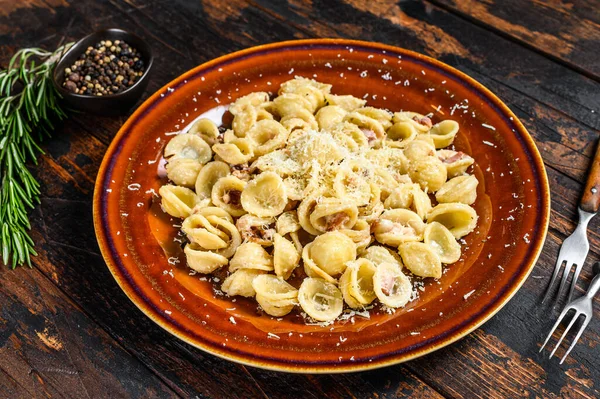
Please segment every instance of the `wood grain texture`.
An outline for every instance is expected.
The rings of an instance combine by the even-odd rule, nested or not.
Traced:
[[[562,0],[540,0],[530,1],[525,8],[522,1],[516,0],[487,1],[467,0],[431,0],[443,7],[467,18],[472,22],[498,32],[547,56],[567,65],[596,80],[600,80],[600,64],[597,59],[600,48],[600,10],[596,1],[590,0],[573,2]]]
[[[99,255],[93,231],[91,205],[93,183],[105,149],[125,118],[106,118],[74,114],[43,147],[46,152],[35,172],[42,184],[43,201],[33,216],[33,235],[40,253],[33,270],[0,273],[2,302],[0,325],[0,338],[17,334],[19,350],[36,358],[41,352],[53,367],[66,358],[49,356],[59,341],[63,351],[80,356],[68,366],[82,373],[83,386],[75,376],[67,374],[61,391],[52,382],[41,385],[38,381],[57,381],[53,372],[27,374],[31,365],[15,356],[16,348],[9,338],[0,348],[0,397],[52,396],[85,397],[82,386],[91,393],[96,379],[115,387],[116,397],[144,396],[145,392],[163,397],[295,398],[299,397],[368,398],[419,397],[431,398],[550,397],[594,398],[600,396],[598,346],[600,342],[600,314],[596,305],[596,316],[564,366],[537,353],[541,341],[553,323],[552,309],[538,307],[562,242],[573,230],[577,207],[600,126],[600,84],[595,80],[597,63],[581,54],[583,50],[597,49],[598,40],[584,35],[594,32],[597,14],[583,1],[573,2],[573,8],[561,0],[518,2],[464,2],[486,12],[473,17],[455,1],[345,1],[205,0],[196,2],[159,0],[71,0],[56,2],[26,1],[22,7],[1,8],[0,17],[0,65],[19,47],[37,45],[52,48],[62,41],[78,39],[96,28],[113,27],[128,28],[151,42],[157,60],[147,95],[181,73],[211,58],[250,46],[287,39],[315,37],[344,37],[385,42],[431,55],[469,74],[499,95],[522,120],[535,139],[546,164],[552,189],[551,229],[540,260],[523,287],[501,312],[470,336],[438,352],[406,364],[358,374],[325,376],[285,375],[240,366],[210,356],[171,337],[141,314],[119,289]],[[63,315],[58,324],[44,334],[44,325],[35,317],[16,319],[5,314],[5,309],[17,309],[19,314],[29,313],[29,301],[37,301],[43,315]],[[569,24],[582,20],[593,29],[575,31],[568,37],[565,28],[541,22],[560,16]],[[589,264],[600,259],[598,220],[591,221]],[[90,349],[86,347],[92,338],[79,336],[76,329],[64,330],[76,320],[94,338]],[[98,364],[94,349],[124,365],[105,362],[92,371],[87,369]],[[134,372],[150,391],[142,391],[138,385],[124,383]],[[586,266],[582,272],[579,292],[588,285],[592,271]],[[22,285],[23,292],[5,294],[4,282],[10,280],[14,291]],[[527,30],[499,24],[490,14]],[[515,20],[517,5],[521,8]]]
[[[101,328],[91,320],[49,280],[37,270],[21,268],[14,272],[0,274],[0,321],[0,396],[13,398],[50,397],[85,398],[109,396],[116,398],[134,397],[171,398],[179,397],[141,362],[128,353]]]
[[[597,145],[595,155],[591,163],[587,179],[581,200],[580,205],[583,210],[587,212],[594,213],[598,211],[600,204],[600,145]]]

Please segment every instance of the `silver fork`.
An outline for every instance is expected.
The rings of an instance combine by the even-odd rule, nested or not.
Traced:
[[[540,350],[541,352],[549,340],[560,323],[565,317],[570,310],[574,310],[575,314],[561,336],[554,349],[548,357],[551,358],[559,347],[561,343],[571,328],[580,316],[584,315],[584,320],[571,344],[559,363],[562,364],[572,350],[593,316],[593,298],[600,288],[600,262],[596,262],[594,265],[594,271],[595,275],[585,295],[567,304],[549,333]]]
[[[595,215],[600,205],[600,143],[599,143],[590,169],[585,189],[578,208],[579,217],[579,221],[576,229],[562,244],[552,278],[542,301],[542,305],[548,299],[553,291],[562,264],[566,263],[562,276],[558,292],[557,298],[561,297],[566,286],[568,275],[575,264],[575,271],[572,279],[567,302],[571,302],[576,284],[589,250],[589,245],[586,232],[589,221]]]

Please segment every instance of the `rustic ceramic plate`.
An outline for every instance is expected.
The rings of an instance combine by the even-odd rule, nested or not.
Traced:
[[[468,334],[495,314],[518,290],[535,264],[545,239],[549,216],[549,188],[542,160],[531,137],[507,106],[482,85],[460,72],[436,60],[402,49],[375,43],[328,39],[284,42],[257,47],[224,56],[193,69],[173,81],[149,98],[125,123],[108,149],[97,178],[94,199],[95,229],[102,253],[115,279],[132,301],[152,320],[181,339],[214,355],[257,367],[293,372],[340,372],[364,370],[410,360],[445,346]],[[426,284],[418,300],[392,314],[374,310],[369,320],[360,316],[326,327],[306,325],[296,312],[278,320],[258,313],[254,301],[239,299],[235,301],[214,294],[212,282],[198,276],[189,276],[184,258],[179,261],[173,221],[162,215],[155,196],[164,180],[157,172],[162,150],[173,132],[183,128],[200,115],[206,114],[219,122],[225,104],[253,91],[275,91],[279,84],[297,74],[333,84],[333,93],[349,94],[368,99],[368,105],[396,110],[402,109],[434,114],[434,122],[446,118],[457,119],[461,127],[455,147],[472,155],[476,161],[474,172],[481,182],[475,207],[480,217],[478,229],[465,238],[464,255],[439,281]]]

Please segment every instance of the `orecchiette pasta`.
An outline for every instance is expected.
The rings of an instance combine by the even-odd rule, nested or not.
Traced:
[[[241,203],[245,211],[252,214],[263,217],[272,217],[281,214],[284,210],[288,200],[285,187],[280,176],[273,172],[263,172],[248,183],[241,194]]]
[[[396,264],[401,270],[403,266],[400,256],[396,253],[389,249],[389,248],[377,245],[374,245],[369,247],[361,257],[369,260],[378,267],[384,263],[389,263]]]
[[[347,236],[339,232],[330,232],[319,236],[312,242],[306,245],[303,250],[302,257],[306,274],[309,276],[319,277],[331,282],[335,282],[335,277],[345,271],[346,263],[356,259],[356,247],[353,241]]]
[[[267,253],[267,252],[263,247],[255,243],[249,242],[240,245],[235,252],[235,254],[229,263],[229,271],[233,272],[239,269],[254,269],[268,271],[274,270],[273,257]]]
[[[443,225],[458,239],[472,232],[476,226],[478,217],[474,209],[468,205],[460,203],[446,203],[435,206],[428,215],[427,220],[429,223],[434,222],[438,222]]]
[[[458,261],[461,255],[461,248],[452,233],[443,225],[437,222],[432,222],[427,225],[424,234],[424,243],[432,247],[439,257],[442,263],[450,264]]]
[[[272,275],[263,274],[254,278],[252,285],[256,293],[256,299],[266,313],[272,316],[279,317],[283,316],[290,312],[297,302],[299,291],[294,287],[279,277]]]
[[[318,278],[305,278],[299,289],[298,296],[298,301],[304,312],[317,321],[331,321],[338,317],[342,312],[343,308],[343,297],[341,292],[334,284]]]
[[[291,242],[279,234],[276,233],[274,237],[274,247],[273,251],[274,265],[274,270],[276,275],[285,279],[288,279],[293,271],[298,265],[301,257],[295,245]]]
[[[246,213],[241,204],[241,195],[245,188],[246,184],[245,182],[233,176],[226,176],[217,180],[217,182],[213,185],[211,193],[211,200],[213,204],[225,210],[233,216],[238,217]]]
[[[425,224],[421,218],[415,213],[406,209],[393,209],[384,212],[379,219],[373,223],[372,230],[375,236],[375,239],[381,243],[396,247],[404,242],[413,241],[421,241],[423,237],[423,233],[425,228]]]
[[[248,138],[235,138],[225,143],[220,143],[213,145],[212,149],[222,160],[232,165],[237,165],[245,163],[249,161],[254,157],[253,144]]]
[[[409,278],[403,273],[397,263],[384,262],[379,264],[374,273],[373,280],[373,284],[374,292],[379,301],[385,305],[395,308],[404,306],[411,299],[412,293],[412,285]]]
[[[243,269],[238,269],[226,278],[223,282],[221,289],[224,293],[230,296],[235,296],[237,295],[247,297],[254,297],[256,293],[252,285],[254,278],[267,272],[257,269]]]
[[[166,165],[167,177],[178,186],[182,186],[190,188],[194,187],[198,175],[203,165],[195,159],[183,158],[170,160]]]
[[[187,218],[192,212],[192,210],[198,202],[198,198],[192,190],[184,187],[171,185],[164,185],[159,190],[159,195],[162,197],[161,204],[162,209],[171,216],[179,218]]]
[[[200,136],[188,133],[184,134],[178,134],[171,139],[165,148],[163,155],[171,160],[183,158],[196,160],[202,164],[208,163],[212,156],[212,152],[210,147]]]
[[[228,260],[227,257],[213,252],[195,248],[193,244],[187,244],[184,249],[188,266],[197,272],[205,274],[211,273],[216,270],[228,264]]]
[[[476,201],[478,180],[473,175],[464,175],[462,176],[458,176],[451,179],[444,183],[440,189],[435,193],[436,200],[440,203],[447,203],[458,202],[470,205]]]
[[[434,125],[433,126],[430,131],[430,134],[433,139],[436,148],[443,148],[448,146],[453,143],[454,138],[458,132],[459,126],[457,122],[453,120],[445,120],[441,122]]]
[[[399,252],[403,261],[404,266],[414,274],[421,277],[429,277],[440,278],[442,274],[442,267],[440,258],[431,246],[421,242],[405,242],[399,246]]]
[[[240,217],[236,222],[236,226],[242,238],[246,242],[253,242],[266,247],[273,245],[273,240],[276,230],[274,227],[275,222],[275,218],[271,217],[261,217],[249,214],[247,214]]]
[[[345,110],[345,111],[350,112],[362,107],[366,104],[366,100],[362,99],[349,95],[341,95],[325,94],[325,98],[328,104],[331,105],[338,106]]]
[[[448,178],[452,178],[464,174],[468,168],[470,166],[474,163],[474,159],[466,154],[459,152],[451,150],[447,150],[438,150],[436,155],[442,162],[446,166]]]
[[[215,144],[219,135],[219,131],[217,125],[209,119],[203,118],[196,121],[191,127],[189,131],[190,134],[195,134],[201,137],[204,141],[210,145]]]
[[[199,273],[225,276],[220,288],[226,295],[253,298],[267,315],[281,317],[295,310],[312,321],[329,323],[338,318],[346,307],[366,311],[376,304],[393,308],[402,307],[417,297],[411,281],[415,277],[441,279],[444,269],[461,260],[461,245],[457,240],[476,229],[478,217],[475,209],[479,180],[467,172],[474,161],[472,157],[450,146],[459,132],[459,124],[453,120],[431,120],[444,113],[425,115],[410,111],[395,112],[368,106],[366,100],[350,95],[331,94],[332,85],[297,76],[281,84],[275,97],[266,92],[248,93],[230,104],[222,127],[203,117],[194,121],[188,132],[173,136],[164,149],[166,176],[169,182],[159,189],[163,212],[180,219],[185,258],[189,267]]]
[[[339,282],[340,289],[343,295],[344,301],[352,308],[361,308],[371,303],[376,297],[373,285],[374,280],[373,278],[376,271],[376,266],[369,260],[364,258],[360,258],[352,262],[348,262],[346,269]]]
[[[196,195],[201,199],[210,198],[213,187],[219,179],[230,174],[230,168],[225,162],[217,161],[213,161],[204,165],[198,174],[195,184]]]

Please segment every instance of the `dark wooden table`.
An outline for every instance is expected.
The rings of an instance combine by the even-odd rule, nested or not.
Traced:
[[[495,92],[519,116],[534,137],[544,159],[552,189],[551,225],[544,251],[530,278],[508,305],[482,327],[459,342],[430,355],[408,363],[374,371],[341,375],[287,375],[242,366],[210,356],[172,337],[144,316],[120,290],[100,257],[94,234],[91,208],[94,180],[105,150],[126,117],[103,118],[85,115],[72,116],[43,145],[45,152],[34,172],[42,185],[42,203],[34,210],[32,234],[39,252],[32,269],[0,270],[0,398],[56,397],[88,398],[151,397],[234,398],[288,398],[485,397],[600,397],[600,316],[596,305],[596,316],[564,365],[537,352],[557,313],[539,305],[562,240],[573,230],[577,203],[600,126],[600,5],[598,0],[484,0],[371,0],[249,0],[151,0],[0,0],[0,65],[5,65],[12,53],[21,47],[40,46],[50,49],[104,27],[121,27],[135,32],[150,41],[157,58],[147,95],[188,69],[220,55],[259,44],[296,38],[343,37],[376,41],[408,48],[437,58],[469,74]],[[599,219],[590,223],[591,251],[579,285],[586,289],[591,277],[591,262],[600,259]]]

